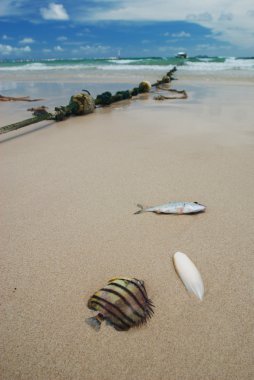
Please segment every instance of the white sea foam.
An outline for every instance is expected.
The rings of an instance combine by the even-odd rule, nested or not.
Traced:
[[[68,70],[79,70],[92,69],[96,69],[96,65],[80,64],[74,64],[64,65],[58,64],[52,65],[45,63],[47,62],[43,63],[36,62],[34,63],[29,63],[24,65],[10,66],[0,66],[0,71],[37,71]]]
[[[216,71],[240,70],[254,70],[254,59],[245,60],[243,59],[228,58],[223,62],[212,62],[208,59],[201,59],[200,62],[195,62],[187,61],[182,67],[181,65],[181,70],[196,71],[203,71],[207,72]]]
[[[173,68],[173,65],[121,65],[117,66],[113,65],[105,65],[103,66],[99,66],[96,68],[101,70],[116,71],[127,71],[125,70],[134,71],[152,71],[150,70],[159,71],[157,70],[162,71],[162,70],[167,71]]]
[[[116,59],[109,59],[108,62],[110,62],[114,64],[123,65],[129,64],[137,62],[143,61],[143,59],[120,59],[114,58]]]
[[[221,57],[207,58],[203,58],[188,59],[179,61],[173,58],[151,58],[129,59],[114,59],[116,58],[101,60],[48,60],[37,62],[12,62],[8,63],[4,62],[0,62],[0,72],[15,72],[19,73],[24,72],[24,74],[31,72],[56,72],[69,73],[77,75],[82,74],[88,71],[92,70],[96,72],[100,71],[105,72],[135,72],[166,72],[170,70],[176,65],[179,71],[198,73],[229,72],[247,72],[251,75],[254,74],[254,58],[244,59],[237,59],[233,57],[227,58],[225,59]]]

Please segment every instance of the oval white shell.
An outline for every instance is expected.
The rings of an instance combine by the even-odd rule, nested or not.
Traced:
[[[173,257],[173,260],[175,268],[177,272],[183,283],[188,291],[194,293],[202,302],[204,295],[204,286],[202,278],[198,270],[194,264],[188,257],[187,255],[181,252],[176,252]]]

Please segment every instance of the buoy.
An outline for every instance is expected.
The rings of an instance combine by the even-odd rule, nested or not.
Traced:
[[[140,81],[139,88],[139,92],[141,93],[145,93],[150,91],[152,87],[150,82],[148,81],[142,81],[141,83]]]

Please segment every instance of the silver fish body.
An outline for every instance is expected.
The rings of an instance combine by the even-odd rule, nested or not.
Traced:
[[[148,298],[146,290],[143,281],[132,278],[120,277],[122,278],[114,278],[110,280],[106,286],[93,294],[90,298],[87,305],[89,309],[99,312],[95,317],[88,318],[86,321],[91,327],[98,331],[103,320],[114,327],[117,331],[127,331],[132,327],[136,327],[146,322],[148,318],[150,318],[153,312],[153,304]]]
[[[141,204],[136,205],[141,209],[134,214],[137,214],[145,212],[154,212],[160,214],[160,213],[167,214],[192,214],[197,213],[204,212],[206,208],[207,207],[197,202],[170,202],[168,203],[152,207],[150,207],[144,208]]]

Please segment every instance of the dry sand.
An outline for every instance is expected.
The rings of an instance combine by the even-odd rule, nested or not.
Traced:
[[[14,380],[18,379],[153,380],[219,380],[234,379],[245,380],[254,378],[253,357],[254,300],[253,273],[253,226],[254,204],[253,200],[254,124],[253,109],[254,87],[230,83],[219,85],[192,83],[187,89],[190,96],[187,100],[155,102],[152,98],[132,101],[99,111],[94,114],[43,127],[38,125],[5,135],[0,137],[1,245],[1,379]],[[120,275],[137,277],[144,280],[150,297],[156,306],[154,317],[143,327],[120,333],[104,324],[99,333],[95,333],[84,321],[92,314],[86,307],[87,298],[111,278]],[[206,291],[203,303],[188,294],[174,271],[172,256],[178,250],[187,253],[202,273]],[[191,216],[160,216],[150,213],[135,215],[136,203],[153,205],[171,200],[198,201],[207,205],[207,213]]]

